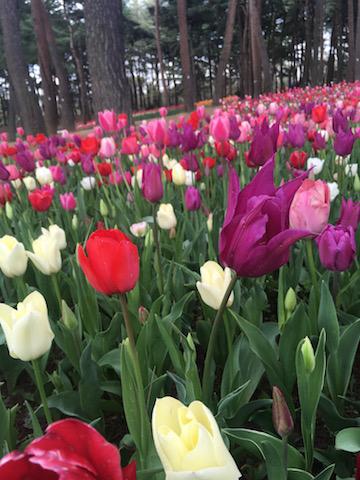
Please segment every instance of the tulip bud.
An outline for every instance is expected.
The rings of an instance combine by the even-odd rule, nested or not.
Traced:
[[[71,225],[72,223],[72,227],[75,232],[78,228],[78,219],[77,215],[73,215]]]
[[[302,354],[305,367],[307,373],[312,373],[315,367],[315,357],[313,348],[310,339],[306,337],[303,344],[301,348],[301,352]]]
[[[141,325],[143,325],[145,324],[147,319],[149,315],[149,311],[143,306],[140,306],[138,310],[138,319]]]
[[[358,175],[359,174],[356,174],[354,180],[354,189],[356,193],[360,192],[360,179]]]
[[[75,330],[78,326],[78,322],[76,317],[67,304],[63,299],[62,301],[62,321],[66,327],[70,330]]]
[[[103,217],[104,217],[108,216],[109,212],[109,210],[106,204],[102,198],[100,201],[100,212]]]
[[[149,229],[146,234],[145,237],[145,247],[149,247],[149,246],[153,245],[154,242],[153,231],[152,229]]]
[[[272,412],[273,424],[276,431],[281,438],[287,437],[292,431],[294,426],[293,420],[284,396],[281,390],[276,386],[273,387],[272,396],[273,397]]]
[[[291,314],[294,310],[296,306],[297,302],[296,295],[295,291],[290,287],[287,292],[285,298],[285,303],[284,301],[285,306],[285,310],[286,310],[288,314]]]
[[[209,232],[211,232],[213,228],[213,213],[209,213],[207,220],[207,228]]]
[[[169,237],[170,239],[174,239],[176,236],[176,228],[174,227],[170,229],[169,232]]]
[[[11,205],[10,202],[6,202],[5,207],[5,212],[8,219],[11,220],[13,219],[13,210]]]

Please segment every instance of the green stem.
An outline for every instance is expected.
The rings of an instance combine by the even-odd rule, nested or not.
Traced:
[[[282,439],[283,457],[284,475],[285,473],[284,479],[287,480],[288,476],[288,437],[286,434]]]
[[[316,298],[318,302],[320,297],[319,288],[317,280],[317,272],[314,260],[312,241],[312,239],[307,239],[306,241],[305,239],[306,249],[307,261],[313,287],[314,287]]]
[[[54,290],[57,300],[59,306],[59,310],[61,313],[62,309],[62,301],[61,294],[57,278],[56,274],[52,274],[51,276],[51,280],[53,285]]]
[[[162,295],[164,292],[164,284],[162,268],[161,261],[161,250],[159,238],[159,232],[156,217],[156,204],[154,204],[153,207],[153,229],[156,252],[158,266],[158,270],[160,286],[160,294]]]
[[[218,330],[220,326],[223,314],[225,308],[232,291],[237,280],[236,272],[232,272],[232,277],[229,285],[226,291],[222,301],[219,309],[214,320],[209,340],[206,354],[205,359],[202,383],[204,403],[209,402],[213,389],[214,380],[214,376],[211,372],[212,368],[212,364],[216,338]]]
[[[46,420],[48,424],[51,424],[53,420],[49,409],[43,381],[40,365],[39,359],[35,359],[37,360],[32,360],[32,364],[35,377],[36,384],[39,392]]]

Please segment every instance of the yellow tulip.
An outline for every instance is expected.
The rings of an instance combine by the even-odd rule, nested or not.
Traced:
[[[201,280],[196,283],[197,288],[204,303],[216,310],[219,309],[227,289],[231,281],[231,271],[227,266],[224,271],[219,264],[213,261],[208,261],[200,268]],[[227,303],[227,307],[231,306],[234,300],[234,293],[232,292]]]

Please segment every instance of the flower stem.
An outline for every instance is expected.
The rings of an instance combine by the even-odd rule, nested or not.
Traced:
[[[317,280],[317,273],[315,264],[314,259],[312,241],[312,239],[307,239],[306,241],[305,239],[306,249],[307,261],[313,287],[314,287],[316,299],[319,303],[319,288]]]
[[[61,294],[56,274],[52,274],[51,277],[51,279],[56,297],[59,306],[59,310],[61,313],[62,309],[62,301]]]
[[[48,424],[51,424],[53,420],[49,409],[46,395],[41,371],[40,366],[39,359],[36,359],[31,361],[35,377],[36,384],[39,392],[46,420]]]
[[[288,476],[288,437],[286,434],[282,439],[283,457],[284,474],[284,479],[287,480]]]
[[[232,272],[232,277],[229,285],[226,291],[220,306],[219,310],[217,312],[211,331],[205,358],[204,368],[202,381],[203,397],[205,403],[210,400],[213,389],[214,380],[214,376],[211,372],[214,351],[217,334],[226,305],[236,282],[237,278],[235,272]]]
[[[164,284],[162,268],[161,261],[161,250],[159,238],[159,232],[156,217],[156,204],[154,204],[153,207],[153,229],[156,252],[158,266],[158,270],[160,286],[160,294],[162,295],[164,292]]]

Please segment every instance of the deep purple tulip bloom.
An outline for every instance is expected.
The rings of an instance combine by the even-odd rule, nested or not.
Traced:
[[[185,208],[190,211],[194,211],[198,210],[201,206],[201,196],[199,191],[196,187],[190,186],[186,189],[185,196]]]
[[[81,160],[81,167],[85,174],[89,175],[94,173],[95,172],[95,168],[92,156],[91,154],[81,154],[80,158]]]
[[[345,157],[351,154],[354,145],[355,139],[355,138],[351,130],[347,132],[340,131],[336,136],[334,142],[334,149],[337,155],[339,155]]]
[[[248,159],[251,164],[255,166],[261,166],[265,164],[274,154],[277,150],[277,143],[279,132],[279,125],[280,124],[276,123],[270,128],[267,122],[265,120],[261,127],[257,127],[255,130],[253,139],[249,150]]]
[[[329,224],[317,238],[316,242],[318,246],[320,260],[323,266],[328,269],[334,271],[345,271],[351,266],[356,254],[356,246],[354,229],[351,226],[345,227],[341,225],[335,226]]]
[[[35,169],[35,164],[34,157],[31,151],[26,149],[22,150],[16,154],[15,160],[18,165],[24,170],[27,172],[33,172]]]
[[[0,161],[0,180],[5,181],[9,179],[10,175],[9,171],[6,168],[1,160]]]
[[[186,123],[183,127],[183,132],[181,138],[181,148],[183,152],[189,152],[197,148],[198,143],[198,139],[191,125],[187,124]]]
[[[316,132],[314,136],[313,147],[315,151],[317,151],[325,149],[326,145],[326,142],[325,137],[318,132]]]
[[[163,193],[163,185],[161,175],[161,169],[159,165],[154,163],[148,163],[143,165],[142,186],[142,191],[145,198],[150,202],[155,203],[162,199]]]
[[[360,202],[355,202],[350,199],[348,200],[342,199],[341,209],[339,218],[336,225],[340,225],[346,228],[351,226],[355,233],[357,229],[360,221]]]
[[[348,121],[340,109],[338,109],[334,112],[333,119],[333,129],[335,133],[346,132],[349,130],[349,125]]]
[[[304,175],[284,184],[280,188],[276,188],[273,178],[274,168],[274,160],[270,159],[266,164],[257,174],[251,182],[240,191],[238,176],[234,169],[230,170],[227,211],[220,235],[220,259],[223,265],[234,269],[238,276],[251,277],[258,277],[271,272],[288,262],[290,246],[300,239],[310,235],[306,230],[289,229],[289,209],[295,193],[304,179]]]
[[[179,146],[181,142],[181,137],[176,126],[172,127],[169,127],[168,132],[168,146],[171,148],[175,148]]]
[[[239,127],[238,128],[238,123],[236,118],[234,115],[230,115],[232,116],[229,116],[229,125],[230,123],[229,137],[230,139],[236,141],[239,137],[241,133]]]
[[[184,156],[183,160],[185,161],[186,165],[186,169],[192,171],[192,172],[196,172],[199,168],[199,164],[196,155],[193,153],[188,153],[188,154]]]
[[[290,124],[289,127],[287,134],[287,142],[294,148],[301,148],[304,146],[305,142],[305,134],[303,126],[300,124],[296,124],[294,125]]]

